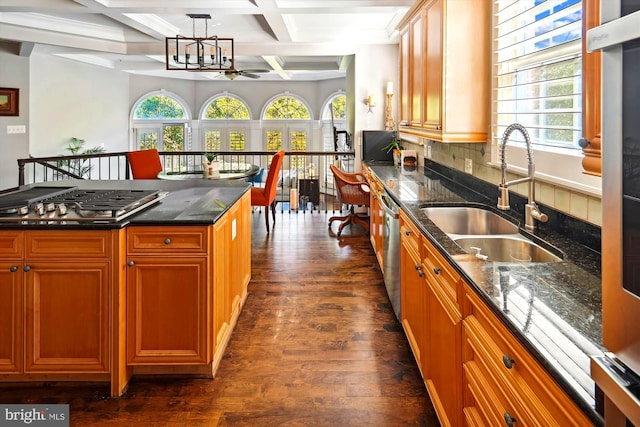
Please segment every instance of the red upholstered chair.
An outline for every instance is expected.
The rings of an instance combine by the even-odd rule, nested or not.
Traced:
[[[278,151],[273,157],[268,172],[264,187],[251,187],[251,206],[263,206],[268,208],[265,211],[265,217],[267,233],[270,233],[269,216],[269,211],[268,207],[271,207],[274,225],[275,223],[275,202],[277,187],[277,182],[283,162],[285,151]]]
[[[163,169],[159,154],[157,149],[148,149],[144,150],[132,151],[127,153],[128,161],[132,171],[133,179],[157,179],[157,176]]]

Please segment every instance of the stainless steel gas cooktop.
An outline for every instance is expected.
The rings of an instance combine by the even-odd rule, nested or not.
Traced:
[[[110,190],[106,189],[94,190],[83,190],[76,187],[35,187],[0,195],[0,222],[41,223],[85,222],[104,223],[117,222],[154,204],[167,195],[157,190]]]

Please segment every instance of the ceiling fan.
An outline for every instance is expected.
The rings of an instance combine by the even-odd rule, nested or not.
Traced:
[[[261,78],[258,74],[263,73],[267,73],[270,71],[266,69],[255,69],[237,70],[227,70],[223,72],[224,77],[230,80],[233,80],[240,76],[242,76],[254,79]]]

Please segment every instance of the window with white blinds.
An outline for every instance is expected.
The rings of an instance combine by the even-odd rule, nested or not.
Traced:
[[[582,72],[581,49],[582,25],[582,0],[497,0],[494,6],[494,68],[495,72],[494,89],[495,123],[494,134],[497,139],[501,138],[506,127],[512,123],[520,123],[526,127],[533,143],[539,149],[557,147],[580,150],[578,141],[582,134]],[[521,136],[515,132],[511,140],[516,140]]]

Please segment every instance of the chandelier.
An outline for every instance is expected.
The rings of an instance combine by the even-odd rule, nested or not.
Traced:
[[[233,38],[223,38],[216,36],[209,37],[207,32],[208,26],[208,21],[212,17],[208,14],[188,14],[193,23],[193,36],[189,37],[178,35],[166,38],[165,53],[166,70],[207,71],[230,71],[234,70],[234,42]],[[196,37],[196,20],[204,20],[204,37]]]

